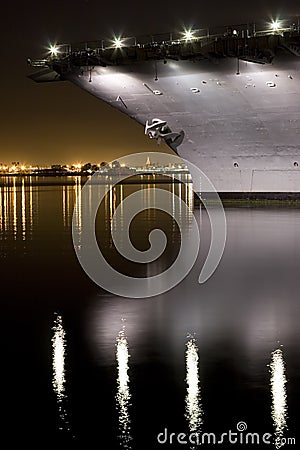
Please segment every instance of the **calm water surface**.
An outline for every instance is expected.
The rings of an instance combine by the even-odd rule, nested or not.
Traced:
[[[283,438],[300,438],[297,430],[300,381],[299,328],[300,208],[226,208],[228,231],[227,245],[221,263],[213,277],[202,286],[196,282],[209,245],[210,229],[206,214],[199,210],[195,213],[201,229],[201,251],[197,263],[186,279],[171,291],[151,299],[124,299],[103,291],[90,280],[79,265],[72,245],[71,226],[74,202],[81,194],[80,178],[74,178],[74,185],[65,185],[63,179],[38,185],[22,180],[19,186],[12,181],[0,188],[0,227],[2,367],[2,439],[8,439],[12,446],[29,444],[33,447],[132,449],[196,448],[193,443],[181,444],[176,440],[179,433],[215,433],[218,441],[222,433],[237,432],[237,423],[244,421],[248,432],[261,434],[269,433],[276,439],[278,449]],[[162,228],[169,238],[165,253],[158,261],[140,267],[121,258],[114,249],[110,233],[111,219],[115,209],[122,199],[137,189],[154,186],[117,186],[99,208],[96,224],[98,243],[106,257],[123,272],[137,276],[153,275],[165,269],[175,260],[180,244],[180,229],[166,213],[151,209],[137,216],[130,230],[134,245],[142,250],[147,248],[149,231],[156,226]],[[275,443],[254,445],[224,443],[215,445],[206,443],[202,448],[276,448]],[[161,185],[192,205],[192,190],[183,185]],[[192,218],[183,211],[180,215],[181,226],[188,232]],[[172,443],[158,443],[157,436],[164,442],[167,433],[176,433]],[[79,212],[76,217],[76,228],[82,226]],[[144,200],[154,194],[145,191]]]

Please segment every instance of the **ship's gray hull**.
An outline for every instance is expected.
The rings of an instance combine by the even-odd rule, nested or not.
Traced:
[[[234,193],[243,195],[260,194],[266,193],[266,197],[278,193],[300,194],[300,57],[283,55],[274,59],[273,64],[258,64],[230,58],[198,61],[145,61],[131,65],[96,67],[91,73],[87,71],[69,74],[67,78],[89,92],[122,111],[144,126],[156,118],[166,122],[169,130],[174,133],[185,132],[182,143],[171,146],[179,155],[198,166],[211,180],[220,193]]]

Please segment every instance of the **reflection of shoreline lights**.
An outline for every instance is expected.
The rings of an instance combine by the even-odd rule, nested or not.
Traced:
[[[25,186],[24,179],[22,180],[21,197],[21,204],[22,226],[22,240],[25,240],[26,238],[26,203]]]
[[[0,187],[0,230],[9,234],[15,241],[19,240],[26,241],[33,230],[33,221],[38,215],[38,189],[33,190],[33,186],[30,179],[28,184],[26,184],[27,180],[24,178],[20,178],[20,184],[14,176],[8,183]]]
[[[271,377],[270,378],[271,389],[272,403],[272,417],[275,430],[275,444],[276,448],[280,448],[283,444],[280,443],[280,441],[283,436],[284,430],[287,426],[286,422],[287,414],[287,404],[286,385],[287,381],[285,373],[285,365],[283,357],[282,349],[276,349],[272,354],[272,360],[270,366]]]
[[[55,321],[53,329],[54,333],[52,340],[53,358],[53,363],[52,361],[53,369],[53,387],[55,394],[56,392],[58,402],[62,401],[65,395],[64,393],[65,389],[65,332],[62,325],[62,317],[58,315]]]
[[[201,407],[200,386],[199,374],[198,361],[199,363],[198,349],[195,338],[191,336],[186,344],[186,374],[187,392],[185,402],[186,400],[186,412],[185,417],[187,418],[190,432],[199,432],[202,421],[202,411]]]
[[[75,218],[76,218],[76,226],[79,234],[81,235],[82,229],[82,203],[81,199],[82,191],[82,187],[80,182],[80,178],[77,176],[75,179],[74,192],[75,196],[73,213]],[[78,248],[80,251],[81,245],[81,239],[80,241],[80,247]]]
[[[17,238],[18,225],[17,214],[17,192],[16,185],[16,181],[14,178],[13,183],[13,190],[12,194],[13,208],[13,232],[14,240],[18,239]]]
[[[118,373],[117,384],[117,394],[116,396],[119,426],[120,438],[123,448],[130,449],[131,447],[130,443],[132,439],[130,432],[130,418],[128,409],[130,405],[129,401],[131,397],[129,389],[129,380],[128,371],[129,367],[128,363],[130,355],[128,349],[128,344],[125,333],[124,328],[118,334],[116,347],[117,345],[116,356]]]

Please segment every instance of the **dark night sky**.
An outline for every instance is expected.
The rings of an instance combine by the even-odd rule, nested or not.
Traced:
[[[25,77],[29,71],[26,65],[27,56],[40,57],[49,42],[70,42],[111,37],[113,33],[118,34],[130,35],[181,30],[183,25],[201,27],[251,21],[260,18],[281,17],[300,14],[299,0],[253,0],[245,2],[235,0],[203,2],[197,1],[186,2],[177,0],[160,2],[129,0],[125,1],[115,0],[106,2],[93,0],[54,0],[47,2],[29,0],[25,1],[8,1],[1,5],[1,73],[0,98],[1,102],[0,139],[0,162],[8,163],[12,161],[29,162],[41,164],[59,162],[64,163],[111,160],[121,155],[138,151],[166,150],[145,137],[143,128],[122,114],[69,83],[37,84]]]

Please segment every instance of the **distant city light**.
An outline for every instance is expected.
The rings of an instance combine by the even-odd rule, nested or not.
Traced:
[[[115,38],[114,41],[114,47],[117,48],[121,48],[123,45],[122,39],[119,37],[120,38]]]
[[[121,164],[116,160],[111,163],[105,163],[104,161],[98,164],[88,163],[83,164],[77,162],[73,164],[56,164],[37,166],[36,165],[14,162],[8,165],[0,162],[0,175],[6,175],[4,174],[15,175],[23,174],[30,175],[38,175],[40,174],[44,176],[48,174],[64,175],[83,174],[88,173],[92,174],[100,169],[101,173],[105,173],[116,170],[124,170],[127,174],[128,171],[137,172],[143,171],[158,174],[172,173],[176,172],[188,175],[188,168],[183,164],[171,164],[161,165],[151,161],[148,157],[144,164],[136,166],[134,164],[129,167],[122,163]]]
[[[57,55],[59,52],[59,48],[55,45],[50,45],[49,49],[51,56],[57,56]]]
[[[194,36],[193,37],[193,32],[190,28],[189,30],[185,30],[185,32],[183,34],[184,39],[187,41],[188,41],[192,40]]]

